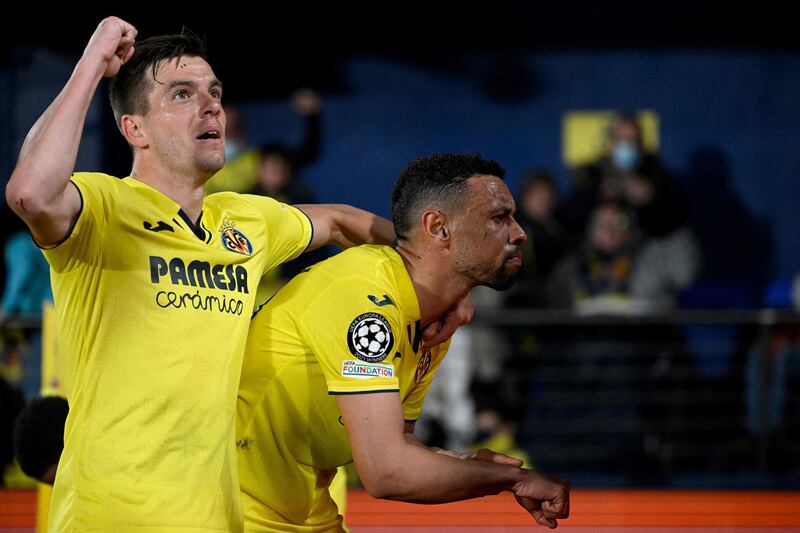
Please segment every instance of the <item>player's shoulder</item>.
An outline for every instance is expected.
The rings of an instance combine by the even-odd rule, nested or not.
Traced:
[[[328,262],[327,269],[345,275],[359,275],[380,283],[391,283],[398,265],[402,265],[402,261],[392,247],[384,245],[361,245],[346,249],[332,258]]]
[[[124,187],[125,185],[122,179],[102,172],[74,172],[70,179],[75,183],[80,186],[111,188]]]
[[[227,205],[233,203],[241,205],[247,205],[255,207],[264,207],[262,206],[278,207],[284,204],[268,196],[252,194],[240,193],[232,191],[222,191],[209,194],[205,198],[205,203]]]
[[[271,197],[251,194],[246,194],[229,191],[223,191],[210,194],[204,198],[204,210],[221,213],[226,212],[234,212],[240,215],[249,215],[258,217],[259,221],[266,214],[272,213],[279,217],[279,212],[293,209],[288,205],[280,202]]]
[[[346,250],[312,268],[320,268],[321,274],[318,278],[318,284],[332,288],[335,294],[348,294],[347,298],[340,298],[341,309],[371,311],[392,313],[397,312],[408,303],[405,297],[408,291],[402,278],[407,277],[402,259],[392,247],[383,245],[361,245]]]

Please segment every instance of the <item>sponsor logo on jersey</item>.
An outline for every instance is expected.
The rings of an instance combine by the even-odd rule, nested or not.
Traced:
[[[419,384],[422,380],[429,372],[431,367],[432,357],[430,349],[425,349],[421,355],[417,367],[415,377],[415,383]]]
[[[392,350],[394,335],[387,319],[378,313],[369,312],[360,315],[353,320],[348,328],[347,341],[351,354],[363,361],[374,363],[384,360]]]
[[[180,257],[168,259],[157,256],[149,256],[151,283],[158,284],[167,280],[174,285],[181,285],[204,288],[212,288],[238,292],[249,293],[248,286],[247,271],[244,266],[228,264],[212,264],[208,262],[195,260],[187,263]]]
[[[389,364],[367,363],[361,361],[351,360],[345,360],[342,364],[341,375],[345,377],[362,379],[377,378],[392,378],[394,375],[394,367]]]
[[[158,256],[150,256],[149,261],[151,282],[160,288],[155,297],[156,304],[161,308],[191,309],[241,315],[245,308],[245,301],[235,298],[234,295],[201,293],[200,289],[216,289],[238,293],[248,294],[248,274],[245,266],[226,264],[213,264],[209,262],[195,260],[188,263],[183,259],[178,257],[169,259]],[[189,290],[180,290],[180,286],[186,286]]]
[[[247,237],[242,232],[235,228],[234,224],[229,221],[225,221],[220,228],[221,236],[221,241],[224,247],[229,251],[246,255],[251,255],[253,250],[252,245]]]

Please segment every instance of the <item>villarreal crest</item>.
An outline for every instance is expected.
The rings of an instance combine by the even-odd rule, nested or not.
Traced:
[[[221,228],[221,240],[223,245],[227,250],[245,255],[251,255],[253,250],[252,245],[247,237],[240,231],[235,228],[232,223],[226,222]]]

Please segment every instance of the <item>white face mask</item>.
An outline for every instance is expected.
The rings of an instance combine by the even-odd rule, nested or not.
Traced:
[[[633,170],[640,160],[641,154],[639,149],[636,144],[630,141],[618,141],[614,146],[612,150],[612,161],[616,167],[624,171],[629,171]]]

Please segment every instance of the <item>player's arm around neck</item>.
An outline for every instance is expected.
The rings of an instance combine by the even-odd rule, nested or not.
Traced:
[[[354,461],[360,477],[370,495],[377,498],[423,503],[442,503],[467,499],[508,491],[525,500],[520,502],[540,524],[555,527],[555,519],[566,517],[568,513],[568,489],[566,484],[531,471],[507,464],[480,460],[462,460],[425,448],[404,435],[404,423],[399,395],[393,392],[336,396],[351,444]]]
[[[30,130],[25,140],[16,166],[6,186],[6,199],[9,205],[29,226],[33,235],[41,245],[51,245],[63,240],[80,210],[81,202],[79,193],[69,182],[75,163],[85,120],[93,96],[102,77],[114,75],[132,53],[136,30],[124,21],[111,17],[101,22],[91,39],[64,88]]]
[[[295,206],[306,214],[312,222],[314,233],[313,238],[308,248],[309,251],[328,244],[334,244],[342,248],[346,248],[363,244],[382,244],[389,245],[393,244],[396,238],[392,223],[388,220],[369,212],[348,205],[338,204],[300,204]]]

